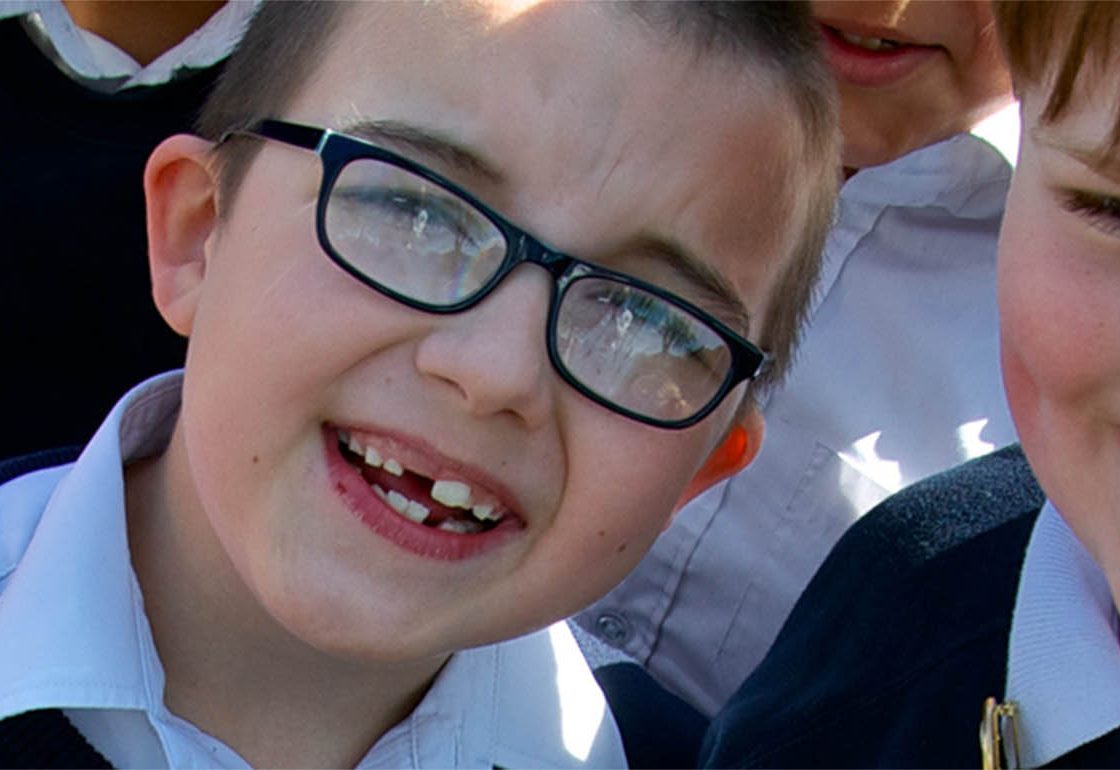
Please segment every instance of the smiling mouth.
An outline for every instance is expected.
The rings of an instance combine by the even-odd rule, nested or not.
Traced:
[[[344,460],[357,471],[369,485],[375,495],[400,516],[417,524],[451,533],[467,535],[488,532],[496,527],[511,514],[496,498],[473,488],[471,484],[459,479],[428,477],[403,466],[401,462],[343,430],[337,432],[338,447]]]
[[[874,37],[867,35],[856,35],[828,25],[821,25],[833,35],[851,46],[869,51],[873,54],[888,54],[903,48],[920,48],[925,46],[916,46],[911,43],[905,43],[901,40],[894,40],[884,37]]]
[[[885,38],[862,36],[848,33],[833,27],[828,27],[834,34],[846,42],[852,45],[871,52],[887,52],[899,49],[907,44],[898,41]]]

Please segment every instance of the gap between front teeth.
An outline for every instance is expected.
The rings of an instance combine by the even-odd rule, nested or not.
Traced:
[[[472,489],[467,483],[453,480],[437,479],[433,483],[429,494],[432,499],[448,507],[469,510],[474,518],[480,521],[498,521],[501,517],[492,504],[474,503],[472,499]],[[380,468],[394,476],[401,477],[404,471],[403,466],[394,458],[384,457],[372,446],[365,446],[355,437],[344,431],[339,431],[340,438],[353,454],[363,459],[364,463],[375,468]],[[395,490],[387,492],[377,484],[372,487],[379,497],[404,516],[418,523],[423,523],[431,511],[427,506],[412,500]]]
[[[464,482],[444,480],[435,480],[429,495],[435,500],[446,506],[470,511],[475,518],[485,521],[496,520],[501,517],[494,514],[494,506],[487,504],[473,504],[471,500],[471,487]]]

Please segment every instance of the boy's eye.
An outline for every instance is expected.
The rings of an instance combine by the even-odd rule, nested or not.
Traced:
[[[332,203],[349,208],[355,217],[377,221],[380,226],[408,233],[413,237],[420,238],[451,234],[459,238],[469,238],[471,220],[466,209],[459,201],[430,194],[426,191],[375,186],[336,187],[332,194]]]
[[[1063,208],[1084,218],[1096,229],[1110,236],[1120,237],[1120,197],[1105,195],[1077,190],[1062,191],[1062,202]]]
[[[609,306],[609,312],[600,312],[611,317],[619,335],[625,335],[637,338],[650,333],[659,341],[662,353],[678,359],[687,359],[708,369],[714,371],[724,364],[722,355],[712,355],[717,349],[722,354],[722,346],[705,345],[700,338],[697,323],[663,300],[619,284],[604,284],[603,288],[589,296],[601,307]]]
[[[559,301],[555,333],[555,351],[566,368],[581,384],[600,396],[635,412],[675,418],[692,412],[712,398],[724,382],[732,365],[730,348],[711,327],[659,295],[611,277],[583,274],[567,284]]]
[[[678,344],[689,348],[695,341],[695,336],[684,321],[663,303],[648,295],[636,293],[623,286],[611,286],[594,295],[595,300],[601,305],[611,306],[614,319],[622,333],[645,326],[657,329],[665,339],[672,339]]]
[[[329,188],[323,223],[327,243],[339,261],[350,270],[390,290],[422,303],[450,306],[478,290],[496,273],[507,250],[502,233],[482,212],[450,190],[398,166],[375,159],[363,158],[347,163]]]

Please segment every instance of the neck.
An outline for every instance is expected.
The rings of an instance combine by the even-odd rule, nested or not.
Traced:
[[[254,767],[353,767],[384,733],[407,716],[420,701],[446,658],[396,664],[373,663],[336,657],[308,645],[281,626],[260,606],[226,557],[204,516],[196,516],[177,503],[183,496],[169,492],[180,488],[171,468],[187,466],[167,460],[183,451],[177,433],[164,456],[128,467],[126,485],[130,548],[154,639],[166,676],[165,699],[168,709],[230,746]]]
[[[62,0],[75,24],[113,44],[128,54],[141,65],[146,65],[181,41],[198,28],[224,4],[225,0]]]

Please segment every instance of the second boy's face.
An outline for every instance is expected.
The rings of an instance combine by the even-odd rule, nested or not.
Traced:
[[[212,235],[192,323],[182,425],[195,490],[190,513],[208,521],[236,574],[274,618],[311,645],[337,653],[385,659],[433,656],[526,631],[568,614],[605,592],[635,564],[662,528],[682,488],[731,423],[741,389],[707,420],[689,430],[664,431],[618,416],[582,397],[555,374],[547,359],[545,330],[551,278],[535,265],[520,268],[480,305],[464,314],[440,316],[412,310],[381,296],[338,269],[321,253],[314,230],[320,166],[313,152],[266,142],[248,172],[228,220]],[[784,160],[793,153],[787,113],[771,89],[734,62],[698,62],[693,51],[607,5],[563,4],[506,16],[461,5],[361,4],[347,18],[320,70],[283,118],[338,129],[385,120],[414,138],[385,143],[466,187],[498,211],[558,249],[661,283],[708,308],[719,308],[663,257],[666,243],[688,252],[737,290],[757,326],[792,239]],[[422,497],[435,478],[469,485],[474,501],[506,512],[503,522],[483,534],[459,534],[414,524],[382,503],[338,444],[340,430],[405,471],[386,483]]]
[[[1120,106],[1115,77],[1120,60],[1113,59],[1105,86],[1081,88],[1061,120],[1043,125],[1039,120],[1045,96],[1039,88],[1026,88],[1022,95],[1023,128],[1019,162],[1012,183],[1000,241],[999,288],[1004,376],[1010,404],[1024,449],[1044,490],[1095,557],[1115,575],[1120,573],[1120,406],[1120,153],[1114,150],[1103,160],[1092,155],[1104,145]]]

